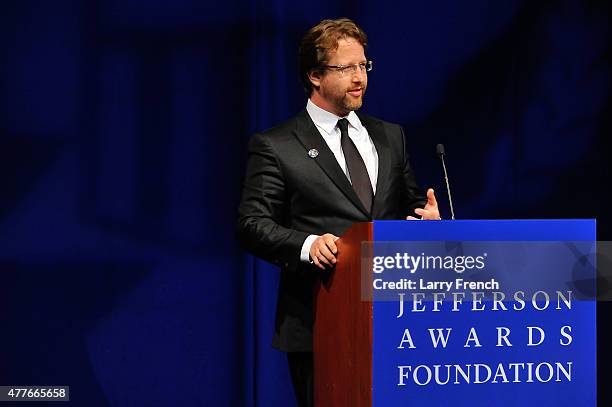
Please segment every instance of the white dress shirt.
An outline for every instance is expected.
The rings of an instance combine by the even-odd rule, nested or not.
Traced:
[[[341,135],[340,130],[337,126],[338,120],[343,118],[327,111],[317,106],[309,99],[307,103],[306,109],[310,117],[321,135],[334,155],[340,167],[350,180],[343,151],[341,147]],[[376,193],[376,184],[378,172],[378,155],[374,145],[366,129],[362,124],[355,112],[351,111],[345,118],[347,119],[349,124],[348,129],[349,138],[353,141],[365,164],[371,183],[374,194]],[[300,259],[305,262],[310,262],[309,252],[312,244],[319,236],[310,234],[304,242],[301,250]]]

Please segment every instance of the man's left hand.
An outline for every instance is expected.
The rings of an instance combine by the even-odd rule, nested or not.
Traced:
[[[434,190],[430,188],[427,192],[427,202],[424,208],[418,208],[414,210],[415,214],[420,215],[422,220],[440,220],[441,218],[439,212],[438,205],[434,194]],[[406,220],[418,220],[420,219],[413,216],[407,216]]]

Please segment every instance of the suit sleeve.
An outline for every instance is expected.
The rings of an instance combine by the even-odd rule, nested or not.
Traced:
[[[409,159],[409,157],[406,146],[406,140],[403,128],[399,126],[401,137],[402,147],[400,151],[403,153],[403,168],[402,172],[403,180],[401,200],[401,206],[405,212],[403,217],[409,216],[419,216],[414,213],[414,209],[419,208],[423,208],[427,202],[427,199],[418,185],[412,168]]]
[[[267,136],[262,134],[255,134],[250,140],[246,172],[239,211],[239,219],[237,227],[237,237],[244,247],[258,257],[275,264],[290,267],[300,261],[300,253],[302,245],[308,234],[287,227],[288,211],[286,180],[283,175],[279,160],[273,149]]]

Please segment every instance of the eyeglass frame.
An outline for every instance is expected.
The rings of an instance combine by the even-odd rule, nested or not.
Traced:
[[[370,72],[373,68],[373,60],[368,60],[368,61],[350,65],[321,65],[321,68],[330,69],[334,70],[335,72],[339,72],[342,77],[350,73],[350,75],[356,75],[358,67],[362,73]]]

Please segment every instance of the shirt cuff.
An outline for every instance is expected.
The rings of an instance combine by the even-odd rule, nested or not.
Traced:
[[[319,236],[317,235],[309,235],[305,240],[302,246],[300,255],[300,259],[302,262],[311,263],[310,257],[309,255],[310,249],[313,243]]]

